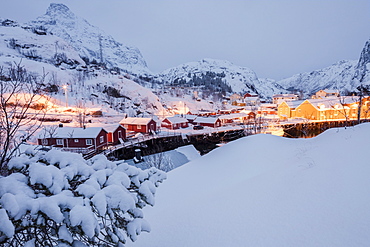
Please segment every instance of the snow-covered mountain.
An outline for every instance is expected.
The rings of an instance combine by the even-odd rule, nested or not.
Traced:
[[[69,67],[70,66],[75,67],[79,65],[85,66],[85,63],[73,47],[69,43],[58,37],[53,35],[38,35],[39,30],[34,29],[30,30],[22,28],[18,23],[13,21],[0,19],[0,34],[1,32],[0,44],[1,56],[15,58],[32,60],[33,61],[51,64],[55,66],[59,66],[61,65]]]
[[[14,21],[0,19],[0,66],[4,68],[3,73],[7,73],[9,67],[19,64],[31,74],[38,78],[38,83],[43,85],[45,92],[50,94],[61,106],[65,105],[65,101],[63,85],[68,84],[68,105],[72,107],[76,105],[76,102],[83,100],[87,107],[100,108],[105,112],[110,111],[110,109],[133,116],[141,113],[148,114],[155,114],[161,111],[163,108],[158,97],[150,90],[123,76],[118,73],[113,73],[96,64],[86,64],[74,47],[67,41],[55,35],[45,32],[45,30],[39,27],[37,28],[23,27]]]
[[[343,60],[325,68],[317,70],[310,72],[300,73],[287,78],[276,82],[284,88],[293,91],[301,91],[308,96],[312,94],[321,89],[338,89],[342,92],[346,91],[351,91],[356,87],[351,83],[353,77],[357,61],[347,61]]]
[[[228,92],[247,93],[259,94],[262,98],[267,98],[276,93],[279,93],[284,90],[271,80],[266,80],[260,81],[254,71],[248,68],[237,66],[228,61],[211,59],[205,59],[195,62],[186,63],[173,68],[168,69],[159,74],[158,76],[165,84],[189,86],[204,86],[212,88],[216,90],[220,90]]]
[[[354,77],[358,82],[366,85],[370,85],[370,40],[368,40],[365,45],[361,53],[360,58],[356,67],[356,69]]]
[[[40,29],[45,29],[49,32],[63,39],[72,45],[78,52],[81,57],[89,59],[91,61],[95,60],[100,63],[104,63],[110,68],[115,67],[137,74],[152,74],[148,69],[145,61],[139,50],[135,47],[131,47],[125,46],[114,40],[112,36],[106,34],[98,28],[90,24],[84,19],[77,16],[66,6],[62,4],[51,3],[45,14],[39,17],[35,20],[28,22],[27,26]]]
[[[370,40],[366,42],[366,43],[360,55],[359,60],[347,61],[343,60],[325,68],[310,72],[297,74],[285,79],[275,82],[284,88],[293,91],[302,91],[307,96],[321,89],[337,89],[343,93],[354,92],[358,86],[362,85],[366,86],[370,86]]]

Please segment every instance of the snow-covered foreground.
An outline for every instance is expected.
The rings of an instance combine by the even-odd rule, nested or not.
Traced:
[[[256,135],[237,140],[217,149],[206,155],[168,173],[168,179],[157,192],[155,207],[144,210],[146,218],[151,224],[152,232],[141,234],[136,243],[130,243],[129,246],[173,247],[188,246],[317,246],[368,246],[370,242],[370,166],[368,148],[370,137],[370,124],[363,124],[349,129],[332,129],[315,138],[309,139],[287,139],[270,135]]]

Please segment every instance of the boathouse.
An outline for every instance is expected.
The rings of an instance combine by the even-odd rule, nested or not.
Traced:
[[[151,118],[144,118],[132,117],[128,117],[121,120],[120,123],[127,131],[131,131],[143,133],[150,133],[156,131],[157,127],[156,122]]]
[[[66,151],[85,154],[95,151],[102,150],[106,148],[108,144],[107,135],[107,131],[101,127],[78,128],[74,127],[60,127],[51,131],[47,131],[45,128],[39,136],[38,141],[39,145],[56,147]]]

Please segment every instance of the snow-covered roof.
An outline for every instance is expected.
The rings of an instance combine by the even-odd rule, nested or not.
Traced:
[[[172,117],[167,117],[166,119],[173,124],[182,123],[187,123],[188,121],[187,119],[180,117],[174,116]]]
[[[220,118],[218,117],[197,117],[195,120],[196,123],[212,123],[212,124],[216,123],[216,121]]]
[[[104,125],[104,129],[108,132],[111,133],[117,130],[117,128],[121,126],[122,127],[124,127],[119,124],[114,124],[110,125]]]
[[[243,99],[246,101],[258,101],[259,99],[259,97],[247,97]]]
[[[39,138],[90,138],[96,138],[103,128],[101,127],[91,127],[87,128],[67,127],[60,127],[58,128],[57,128],[54,134],[50,135],[50,133],[44,131],[40,133]]]
[[[299,97],[297,95],[293,94],[278,94],[271,96],[274,98],[284,98]]]
[[[303,101],[304,103],[304,100],[298,100],[294,101],[283,101],[291,108],[295,108],[299,106]]]
[[[310,99],[308,100],[311,104],[317,108],[322,108],[324,106],[325,108],[329,108],[333,107],[336,103],[339,103],[339,99],[338,101],[337,98],[331,98],[329,99]]]
[[[132,117],[128,117],[123,119],[120,121],[120,124],[129,124],[142,125],[146,125],[153,119],[151,118],[142,118]]]
[[[359,97],[357,96],[344,96],[342,97],[333,97],[321,99],[310,99],[306,100],[308,101],[314,106],[317,108],[319,108],[323,106],[326,108],[330,108],[334,106],[335,105],[340,104],[338,105],[344,104],[342,105],[357,103],[355,102],[359,102]]]
[[[260,108],[276,108],[277,106],[277,104],[268,103],[264,103],[260,105]]]
[[[233,119],[238,118],[249,117],[249,115],[245,113],[233,113],[231,114],[230,114],[219,116],[219,119]]]
[[[184,116],[187,120],[195,120],[197,117],[197,115],[192,115],[188,114]]]

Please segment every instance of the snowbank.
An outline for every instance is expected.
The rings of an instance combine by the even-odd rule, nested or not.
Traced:
[[[370,241],[370,186],[367,144],[370,137],[370,124],[363,124],[352,128],[342,129],[332,129],[315,138],[309,139],[289,139],[268,135],[257,135],[240,139],[217,149],[206,155],[168,173],[168,179],[158,191],[156,197],[156,207],[145,209],[146,219],[151,222],[152,232],[141,236],[138,241],[127,246],[162,246],[282,246],[367,246]]]

